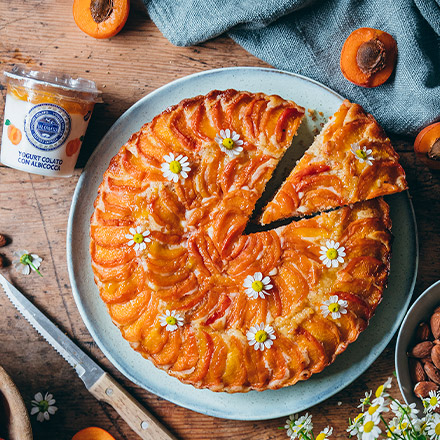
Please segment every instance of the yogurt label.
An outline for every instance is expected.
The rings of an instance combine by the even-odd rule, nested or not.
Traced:
[[[47,103],[45,104],[38,104],[31,108],[25,118],[24,127],[27,139],[32,145],[38,149],[45,151],[55,150],[61,146],[69,136],[71,127],[71,119],[68,113],[61,107],[54,104]]]

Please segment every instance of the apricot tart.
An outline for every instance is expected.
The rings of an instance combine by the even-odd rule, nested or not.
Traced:
[[[306,379],[325,368],[365,329],[381,298],[389,270],[391,227],[388,205],[379,197],[266,231],[243,235],[244,228],[275,167],[290,144],[304,114],[303,108],[280,97],[227,90],[187,99],[163,112],[135,133],[112,160],[100,185],[91,222],[91,256],[96,285],[112,319],[131,346],[158,367],[185,383],[215,391],[239,392],[280,388]]]
[[[306,215],[376,197],[402,191],[407,188],[404,171],[398,161],[399,157],[392,146],[390,140],[372,115],[366,113],[360,105],[345,100],[337,112],[332,116],[281,187],[273,199],[267,206],[261,217],[261,224],[267,224],[282,218]]]

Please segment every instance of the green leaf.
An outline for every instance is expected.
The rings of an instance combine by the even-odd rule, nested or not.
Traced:
[[[11,125],[11,123],[9,119],[6,119],[5,124],[6,126]]]

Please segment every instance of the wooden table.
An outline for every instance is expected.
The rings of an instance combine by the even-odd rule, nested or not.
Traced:
[[[268,66],[263,62],[250,55],[228,38],[222,37],[195,47],[181,48],[172,46],[149,19],[141,3],[134,2],[127,24],[120,34],[109,40],[95,40],[82,33],[73,22],[70,0],[56,1],[18,0],[14,2],[3,2],[0,17],[0,56],[2,69],[7,70],[20,63],[34,69],[61,71],[95,80],[103,93],[104,104],[96,107],[74,176],[66,179],[36,176],[0,166],[0,232],[12,238],[12,243],[0,250],[10,261],[14,250],[23,249],[38,253],[44,260],[41,267],[44,277],[18,275],[11,266],[1,270],[42,310],[175,433],[181,440],[238,439],[254,439],[263,440],[287,438],[284,430],[278,430],[285,418],[259,422],[246,422],[215,419],[174,405],[136,386],[120,374],[98,349],[82,321],[72,296],[67,270],[65,248],[67,220],[72,195],[82,167],[102,136],[119,116],[140,98],[161,86],[191,73],[228,66]],[[2,294],[0,296],[0,362],[16,382],[28,406],[37,391],[51,391],[57,400],[58,412],[47,423],[32,422],[35,439],[54,440],[70,439],[79,429],[89,426],[102,426],[118,439],[134,439],[138,438],[109,406],[99,403],[90,395],[72,369],[31,327]],[[410,139],[393,139],[407,174],[417,219],[421,252],[418,277],[414,298],[440,277],[440,175],[432,173],[415,158]],[[368,371],[343,391],[309,410],[318,429],[330,424],[335,427],[335,438],[346,438],[345,431],[348,417],[357,415],[358,400],[368,389],[376,387],[394,372],[394,339]],[[4,108],[5,90],[1,85],[0,113]],[[395,383],[393,395],[401,398]]]

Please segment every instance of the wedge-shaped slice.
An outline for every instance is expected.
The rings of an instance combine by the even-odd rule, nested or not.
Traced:
[[[261,225],[289,217],[306,215],[405,190],[407,186],[404,170],[398,162],[399,156],[394,150],[389,139],[372,115],[366,113],[360,105],[345,100],[337,112],[332,116],[283,184],[273,199],[266,207],[260,219]]]

